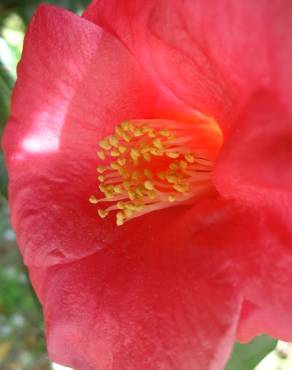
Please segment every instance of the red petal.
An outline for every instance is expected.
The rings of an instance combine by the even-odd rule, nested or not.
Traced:
[[[279,211],[285,213],[289,212],[289,200],[292,196],[292,173],[291,169],[292,157],[292,119],[278,102],[274,96],[265,91],[254,96],[235,122],[235,128],[228,137],[217,161],[215,171],[215,182],[219,191],[224,197],[241,199],[246,204],[252,204],[276,207]]]
[[[131,234],[131,243],[127,234],[114,246],[80,262],[47,270],[32,270],[33,281],[45,308],[51,356],[58,362],[78,367],[79,362],[87,364],[88,369],[105,368],[111,364],[115,369],[116,361],[126,368],[136,368],[135,363],[141,363],[143,367],[157,369],[157,363],[167,364],[169,368],[178,368],[177,364],[186,362],[186,368],[193,368],[193,362],[201,364],[199,368],[214,369],[222,367],[233,340],[224,331],[228,326],[225,321],[227,316],[232,329],[236,320],[235,307],[242,296],[244,300],[238,331],[238,339],[245,340],[263,332],[291,341],[292,321],[290,313],[292,276],[291,271],[291,233],[277,214],[263,210],[255,212],[232,203],[210,200],[185,215],[177,213],[176,217],[183,229],[176,236],[170,224],[168,240],[162,235],[158,244],[155,229],[152,239],[141,230],[148,242],[143,244],[138,232]],[[210,347],[217,357],[218,344],[216,334],[223,337],[225,355],[214,358],[208,355]],[[88,337],[81,336],[83,332],[90,333]],[[226,312],[233,307],[234,311]]]
[[[249,251],[246,250],[242,260],[242,267],[245,269],[243,277],[244,281],[244,290],[243,294],[245,298],[238,330],[238,340],[247,341],[259,334],[266,333],[276,338],[288,341],[292,341],[292,317],[291,313],[292,297],[291,287],[292,283],[292,235],[290,223],[285,222],[285,216],[279,213],[269,212],[265,209],[265,216],[258,220],[258,235],[251,246]]]
[[[230,274],[232,266],[224,249],[211,244],[204,247],[204,237],[198,245],[175,238],[158,246],[149,240],[147,246],[136,243],[137,233],[128,245],[127,240],[122,243],[100,251],[94,255],[70,264],[42,269],[32,269],[32,278],[43,301],[46,319],[48,344],[50,357],[56,362],[82,370],[133,369],[222,369],[232,348],[240,304],[239,292],[236,288],[236,281]],[[214,218],[223,219],[227,216],[219,213]],[[211,219],[206,222],[213,223]]]
[[[230,134],[217,162],[215,174],[215,182],[220,193],[226,198],[239,199],[247,206],[251,206],[259,217],[255,227],[257,231],[250,247],[245,247],[241,262],[243,270],[245,304],[243,306],[242,316],[238,331],[239,339],[246,341],[263,332],[285,340],[292,340],[292,318],[291,313],[292,295],[291,291],[292,277],[291,271],[292,259],[292,230],[291,226],[292,180],[291,164],[292,160],[292,132],[291,119],[274,96],[266,92],[261,92],[252,98],[234,125],[234,129]],[[243,233],[252,231],[249,227]]]
[[[269,52],[269,58],[271,74],[271,85],[273,85],[272,91],[276,94],[281,103],[285,106],[286,110],[292,115],[292,108],[291,104],[292,96],[292,78],[291,63],[290,63],[292,56],[292,46],[289,35],[292,33],[292,1],[286,0],[275,4],[275,8],[273,14],[273,27],[269,27],[269,33],[268,37],[270,54]]]
[[[244,104],[256,88],[265,87],[278,92],[281,99],[285,100],[285,91],[291,91],[291,72],[290,63],[292,51],[289,40],[292,25],[291,18],[291,1],[273,2],[262,0],[257,2],[251,1],[197,1],[155,0],[141,1],[133,0],[117,1],[100,0],[93,2],[85,13],[85,17],[101,25],[120,37],[150,73],[162,80],[168,88],[189,105],[220,120],[226,125],[240,105]],[[291,92],[286,100],[287,106],[290,105]]]
[[[23,56],[18,71],[19,76],[13,97],[11,118],[6,130],[4,140],[4,149],[10,177],[10,203],[12,211],[12,221],[17,233],[18,240],[27,264],[49,264],[88,255],[102,247],[108,240],[110,233],[98,222],[98,218],[88,201],[88,197],[94,192],[97,185],[96,176],[96,154],[99,138],[111,131],[113,126],[127,118],[140,118],[149,115],[157,94],[153,87],[127,51],[119,42],[93,24],[68,12],[49,6],[41,6],[34,17],[26,37]]]

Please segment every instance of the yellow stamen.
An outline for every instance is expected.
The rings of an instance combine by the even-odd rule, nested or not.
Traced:
[[[97,153],[98,157],[102,160],[105,160],[105,152],[103,151],[98,151]]]
[[[148,190],[154,190],[154,187],[153,183],[149,180],[148,180],[144,182],[144,187]]]
[[[99,144],[101,149],[96,154],[101,161],[107,161],[97,167],[99,185],[99,189],[103,197],[92,195],[89,199],[90,204],[105,203],[111,203],[107,209],[98,209],[98,213],[101,218],[105,218],[110,212],[116,212],[116,223],[119,227],[127,221],[152,211],[183,204],[189,204],[202,195],[212,192],[213,187],[212,180],[212,170],[214,161],[222,144],[222,134],[216,122],[212,119],[199,117],[197,123],[187,123],[164,120],[144,120],[124,121],[116,127],[113,134],[102,139]],[[201,143],[198,138],[202,138]]]
[[[151,160],[151,154],[146,152],[147,153],[143,153],[143,158],[146,162],[150,162]]]
[[[98,199],[93,195],[91,197],[90,195],[89,202],[92,204],[97,204],[98,203]]]
[[[120,169],[120,165],[118,163],[114,162],[110,164],[111,169],[115,170],[119,170]]]
[[[176,199],[174,195],[170,194],[168,197],[168,201],[170,202],[174,202]]]
[[[186,162],[182,160],[179,162],[179,164],[181,168],[181,169],[186,170],[188,166],[187,162]]]
[[[123,167],[126,163],[126,159],[124,158],[119,158],[118,160],[117,158],[117,163],[121,166]]]
[[[124,154],[126,152],[127,148],[125,146],[121,145],[120,145],[116,148],[118,148],[118,151],[122,154]]]
[[[143,130],[140,128],[136,129],[133,131],[133,133],[135,137],[139,137],[143,135]]]
[[[118,125],[115,129],[115,131],[116,135],[121,137],[123,134],[123,129],[119,126]]]
[[[121,128],[126,131],[130,130],[129,129],[129,121],[125,121],[121,123]]]
[[[169,152],[165,154],[170,158],[174,158],[174,159],[179,157],[179,153],[175,152]]]
[[[111,146],[116,147],[118,144],[118,138],[113,135],[112,135],[108,137],[108,140]]]
[[[101,140],[99,144],[99,145],[102,149],[107,150],[111,149],[111,145],[109,144],[108,140],[104,140],[106,139],[102,140]]]
[[[98,209],[98,212],[97,210],[99,216],[102,218],[104,218],[110,213],[108,211],[100,209]]]
[[[118,226],[120,226],[124,224],[125,217],[124,213],[120,212],[117,212],[116,217],[116,222]]]
[[[114,185],[114,192],[117,194],[121,194],[122,193],[122,189],[120,185],[116,185],[115,187]]]
[[[189,163],[194,163],[195,160],[194,155],[193,155],[189,153],[188,153],[184,155],[185,160]]]
[[[120,156],[120,152],[117,150],[112,150],[110,153],[110,154],[112,157],[116,157]]]
[[[102,174],[103,173],[106,171],[106,167],[101,165],[97,167],[97,172]]]
[[[168,137],[172,134],[168,131],[170,130],[165,129],[164,130],[160,130],[159,133],[160,135],[166,137]]]
[[[156,139],[153,141],[153,145],[157,148],[161,150],[162,148],[163,150],[163,146],[162,143],[160,139]]]
[[[173,185],[173,189],[177,191],[177,192],[184,193],[188,190],[187,189],[186,186],[185,186],[177,183]]]

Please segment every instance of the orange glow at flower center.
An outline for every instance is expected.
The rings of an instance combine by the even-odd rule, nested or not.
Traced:
[[[111,212],[115,212],[118,227],[131,219],[158,210],[183,204],[190,204],[200,197],[213,192],[212,173],[214,161],[222,144],[223,139],[221,131],[217,123],[212,119],[199,120],[194,123],[188,123],[162,119],[148,119],[125,121],[118,125],[112,135],[106,137],[99,142],[100,149],[97,154],[102,163],[97,167],[100,195],[92,195],[89,199],[89,203],[102,205],[97,211],[101,218],[105,218]]]

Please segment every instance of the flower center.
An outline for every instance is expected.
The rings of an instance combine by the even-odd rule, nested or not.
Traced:
[[[98,213],[101,218],[105,218],[113,211],[116,215],[116,222],[118,226],[131,219],[141,216],[150,212],[178,205],[193,203],[198,197],[214,192],[212,181],[212,172],[214,161],[222,144],[222,133],[216,122],[212,119],[204,119],[194,123],[184,123],[170,120],[158,119],[138,120],[124,121],[115,128],[115,132],[101,140],[99,144],[100,148],[97,154],[102,163],[97,167],[100,195],[92,195],[88,201],[99,206]]]

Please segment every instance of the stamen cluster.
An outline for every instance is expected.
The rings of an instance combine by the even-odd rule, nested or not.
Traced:
[[[128,220],[156,210],[188,202],[195,197],[210,189],[213,162],[208,147],[205,142],[210,130],[205,128],[203,124],[199,124],[193,132],[192,124],[182,123],[166,120],[137,120],[133,121],[124,121],[115,128],[115,133],[106,137],[99,142],[100,149],[97,153],[98,157],[102,163],[97,167],[99,188],[104,197],[91,196],[89,200],[91,204],[111,203],[108,207],[99,208],[98,213],[101,218],[106,218],[111,211],[116,211],[116,222],[118,226],[123,225]]]

